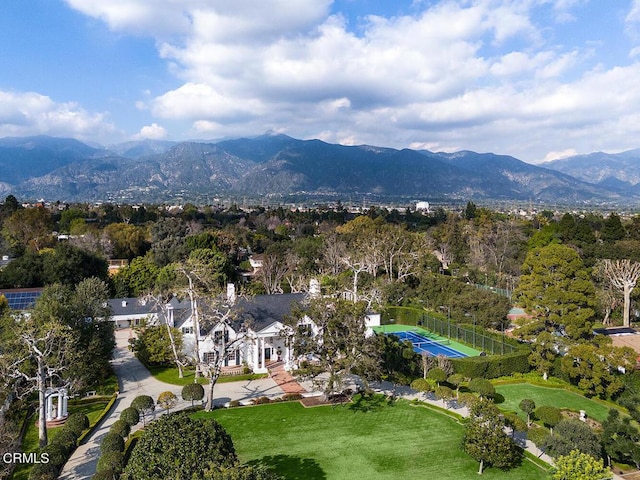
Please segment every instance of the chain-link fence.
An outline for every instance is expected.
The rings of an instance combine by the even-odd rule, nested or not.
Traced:
[[[442,320],[426,314],[423,314],[416,324],[432,332],[454,340],[460,341],[477,349],[493,355],[498,354],[512,353],[517,349],[512,345],[506,343],[503,334],[498,338],[485,334],[485,330],[478,327],[469,328],[458,325],[449,320]]]

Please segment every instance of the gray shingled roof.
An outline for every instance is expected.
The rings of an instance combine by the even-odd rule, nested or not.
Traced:
[[[294,304],[302,302],[305,298],[305,293],[296,293],[292,294],[266,295],[257,295],[252,297],[239,299],[236,305],[240,312],[239,317],[235,323],[243,323],[246,321],[250,322],[251,330],[259,331],[278,321],[282,322],[285,316],[289,314]]]
[[[258,295],[247,298],[240,297],[234,308],[238,310],[238,317],[233,323],[238,326],[248,321],[253,331],[259,331],[278,321],[283,321],[284,317],[290,313],[293,305],[302,302],[305,298],[305,294],[300,293],[292,294],[268,295]],[[157,306],[152,302],[145,302],[141,299],[135,298],[109,299],[107,303],[111,310],[113,316],[128,315],[149,315],[157,312]],[[190,304],[187,299],[180,301],[175,297],[169,303],[174,307],[174,324],[176,328],[180,328],[190,316]]]

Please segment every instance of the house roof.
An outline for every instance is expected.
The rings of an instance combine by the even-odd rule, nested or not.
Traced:
[[[292,294],[258,295],[248,298],[240,297],[233,308],[239,313],[233,323],[236,330],[243,324],[248,323],[251,329],[257,332],[262,330],[276,322],[282,322],[285,316],[289,314],[294,304],[302,302],[305,297],[305,293],[296,293]],[[156,314],[162,315],[154,302],[149,302],[136,298],[121,298],[117,299],[110,299],[107,303],[110,308],[114,317],[121,316],[142,316]],[[190,318],[192,314],[189,299],[180,300],[174,296],[169,303],[173,310],[174,326],[180,329]],[[206,305],[202,306],[206,311]]]
[[[289,315],[294,304],[302,302],[305,297],[305,293],[295,293],[291,294],[263,295],[257,295],[252,297],[239,299],[236,305],[240,313],[235,323],[243,323],[248,321],[252,330],[258,332],[278,321],[282,322],[285,316]]]
[[[157,308],[154,302],[150,302],[134,297],[132,298],[120,298],[107,300],[107,305],[111,310],[113,316],[121,316],[138,315],[140,316],[153,314],[157,312]]]

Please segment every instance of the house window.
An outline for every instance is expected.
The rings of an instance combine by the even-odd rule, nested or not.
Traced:
[[[311,337],[312,335],[311,324],[299,324],[297,328],[298,330],[298,334],[301,336],[307,337]]]
[[[229,364],[236,361],[236,356],[237,350],[234,350],[228,354],[227,359]]]
[[[215,331],[214,334],[214,344],[218,344],[222,343],[223,336],[223,332],[221,331]],[[225,330],[224,333],[224,342],[225,344],[229,343],[229,332]]]
[[[183,334],[193,334],[193,327],[182,327],[181,331],[182,331]]]
[[[210,364],[215,363],[216,359],[216,353],[214,352],[205,352],[203,356],[203,357],[205,363]]]

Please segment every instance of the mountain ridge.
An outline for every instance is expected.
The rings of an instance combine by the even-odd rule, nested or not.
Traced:
[[[451,153],[363,145],[349,146],[328,143],[317,139],[301,140],[281,134],[268,134],[249,138],[227,139],[216,142],[197,141],[177,142],[146,140],[115,145],[107,149],[94,148],[77,140],[42,136],[0,139],[0,195],[12,193],[20,198],[44,198],[65,201],[161,201],[210,199],[216,197],[344,198],[354,195],[374,195],[378,198],[398,199],[497,200],[534,201],[544,203],[573,203],[589,205],[616,202],[635,202],[640,200],[640,160],[638,164],[638,182],[633,183],[619,178],[610,166],[609,179],[598,185],[561,170],[565,164],[552,164],[556,169],[526,163],[512,156],[466,151]],[[635,157],[631,152],[624,159],[623,165],[631,164]]]

